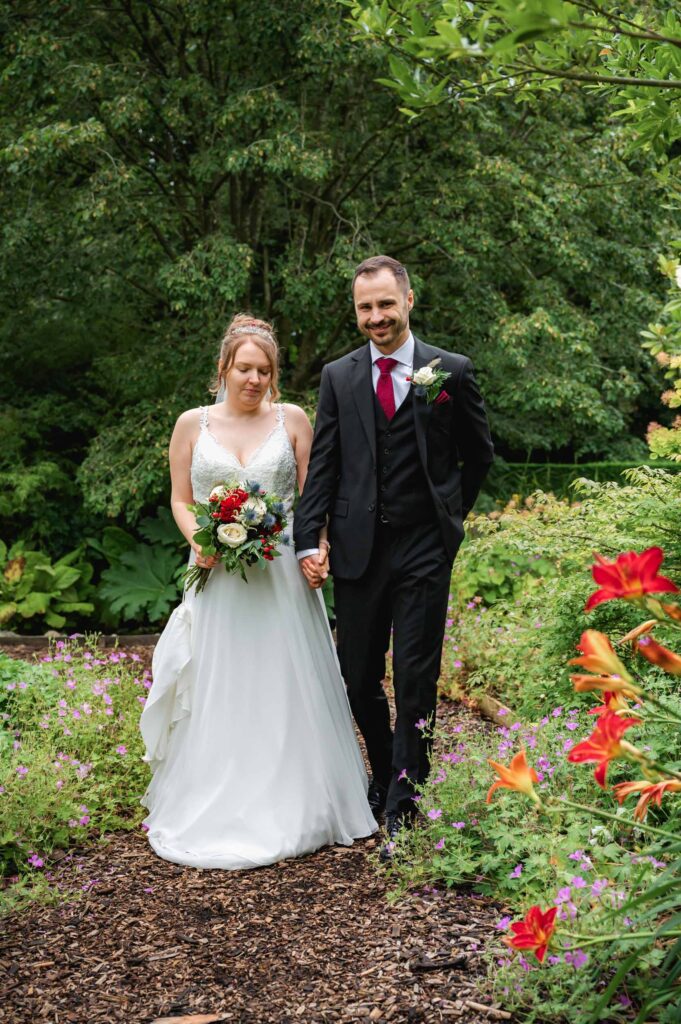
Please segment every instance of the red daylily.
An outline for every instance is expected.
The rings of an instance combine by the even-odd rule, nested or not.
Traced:
[[[620,692],[603,690],[601,693],[603,704],[598,707],[588,710],[588,714],[600,716],[609,712],[617,712],[629,710],[629,703]]]
[[[524,793],[540,804],[540,800],[531,784],[539,781],[536,771],[527,764],[526,753],[524,749],[513,757],[510,766],[506,767],[488,758],[488,762],[500,777],[492,785],[487,793],[486,802],[489,803],[495,790],[499,788],[506,788]]]
[[[586,630],[581,637],[578,647],[583,656],[571,659],[568,663],[581,666],[599,675],[572,675],[571,679],[577,692],[586,692],[594,690],[620,691],[631,697],[639,696],[640,690],[635,685],[629,673],[616,654],[607,636],[595,630]]]
[[[662,668],[665,672],[675,675],[681,675],[681,657],[662,645],[658,643],[650,636],[645,636],[638,641],[637,648],[638,652],[646,658],[649,662]]]
[[[681,792],[681,781],[670,779],[657,783],[651,783],[646,780],[619,783],[613,787],[613,792],[620,804],[630,795],[635,792],[641,794],[634,812],[634,818],[642,822],[647,814],[650,802],[655,802],[657,806],[661,806],[662,797],[665,792]]]
[[[555,918],[558,910],[557,905],[543,912],[538,904],[530,908],[522,920],[511,924],[512,936],[505,936],[503,940],[510,947],[518,950],[533,951],[541,964],[545,957],[550,941],[555,930]]]
[[[601,588],[591,594],[584,607],[587,611],[605,601],[620,598],[631,600],[637,599],[648,593],[671,592],[679,592],[679,588],[669,579],[657,574],[664,557],[664,551],[658,547],[652,547],[639,554],[632,551],[618,555],[614,563],[595,553],[596,563],[592,568],[592,576]]]
[[[634,718],[624,719],[608,710],[600,716],[594,731],[587,739],[575,745],[568,753],[568,760],[573,763],[590,762],[597,762],[598,765],[593,775],[598,785],[602,788],[606,789],[606,775],[609,762],[623,753],[635,750],[630,745],[624,746],[622,740],[623,733],[631,727],[640,724],[642,720]]]

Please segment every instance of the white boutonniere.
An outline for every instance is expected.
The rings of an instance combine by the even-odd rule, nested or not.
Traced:
[[[425,397],[427,403],[448,401],[451,397],[443,388],[444,382],[451,376],[450,372],[435,368],[441,363],[441,357],[436,357],[431,362],[417,370],[412,376],[405,378],[413,385],[416,396]]]

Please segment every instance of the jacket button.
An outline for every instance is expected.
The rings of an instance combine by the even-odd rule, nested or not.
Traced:
[[[375,504],[373,503],[368,506],[368,511],[370,512],[374,512],[375,510]]]
[[[388,448],[385,448],[384,450],[384,454],[389,455],[391,452],[392,451]]]

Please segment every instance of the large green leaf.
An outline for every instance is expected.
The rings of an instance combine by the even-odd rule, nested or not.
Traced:
[[[178,585],[173,581],[179,563],[175,553],[160,545],[154,547],[138,543],[134,550],[123,553],[119,564],[103,571],[99,592],[100,597],[107,601],[112,612],[121,613],[126,619],[136,621],[145,614],[151,623],[157,623],[166,617],[179,596]]]
[[[139,531],[146,540],[153,544],[161,544],[176,547],[180,544],[185,545],[186,543],[179,529],[169,508],[161,506],[157,509],[157,516],[145,518],[139,525]]]
[[[40,614],[41,615],[45,614],[49,606],[52,596],[51,594],[43,592],[33,591],[22,600],[17,603],[17,611],[22,617],[27,618]]]

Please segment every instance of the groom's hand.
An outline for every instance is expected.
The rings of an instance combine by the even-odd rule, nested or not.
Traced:
[[[307,556],[300,560],[299,564],[309,586],[315,589],[319,588],[327,577],[329,573],[328,554],[326,549],[318,553]]]

